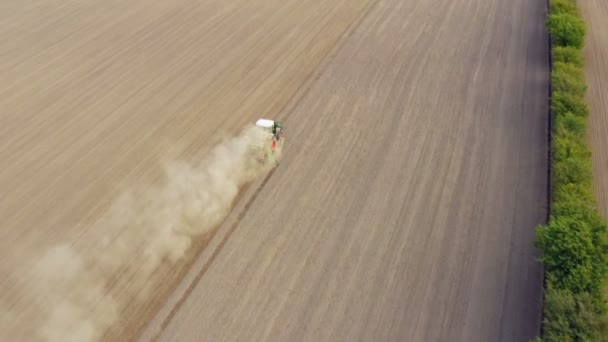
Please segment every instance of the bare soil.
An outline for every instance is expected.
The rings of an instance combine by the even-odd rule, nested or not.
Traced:
[[[589,127],[589,140],[592,146],[593,158],[594,189],[598,203],[598,207],[603,217],[608,218],[608,90],[608,32],[605,25],[608,15],[608,4],[602,1],[589,0],[580,2],[587,25],[586,44],[584,50],[586,65],[586,75],[588,87],[587,100],[590,108]]]
[[[94,306],[93,326],[79,326],[80,340],[176,340],[180,341],[259,340],[297,340],[520,341],[539,334],[543,275],[532,242],[535,226],[545,221],[547,206],[547,141],[548,51],[543,2],[483,0],[422,1],[408,0],[306,0],[179,0],[170,2],[74,0],[50,1],[8,1],[0,4],[0,202],[1,340],[46,340],[70,325],[70,320],[48,325],[45,316],[81,318],[80,306],[51,311],[54,301]],[[219,142],[260,117],[284,119],[287,127],[283,163],[270,174],[248,185],[219,229],[200,235],[179,263],[161,262],[147,280],[135,276],[145,266],[128,264],[145,258],[146,245],[129,244],[120,250],[118,261],[106,255],[129,227],[98,224],[127,189],[152,187],[163,182],[163,163],[178,160],[196,164]],[[46,248],[64,243],[70,246],[45,255]],[[109,267],[102,260],[124,263],[126,267]]]
[[[163,340],[293,340],[524,341],[539,334],[541,314],[542,270],[532,243],[535,226],[545,221],[547,212],[548,86],[548,41],[543,27],[545,8],[542,2],[516,1],[479,1],[379,1],[345,40],[308,89],[288,106],[286,123],[290,131],[284,160],[234,231],[226,228],[229,238],[218,254],[192,268],[188,285],[176,291],[142,337]]]

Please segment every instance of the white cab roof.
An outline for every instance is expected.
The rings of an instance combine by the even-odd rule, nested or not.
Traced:
[[[274,123],[274,121],[273,120],[265,119],[260,119],[256,121],[256,126],[260,127],[269,128],[273,127]]]

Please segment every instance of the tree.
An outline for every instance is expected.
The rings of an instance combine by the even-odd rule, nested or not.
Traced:
[[[566,46],[572,46],[578,48],[582,48],[586,31],[586,29],[584,21],[578,17],[574,15],[566,13],[556,13],[550,15],[547,21],[547,27],[554,40],[557,45]]]
[[[566,341],[608,341],[608,326],[607,317],[596,309],[596,298],[588,293],[574,294],[565,290],[557,290],[549,284],[545,298],[544,336],[543,340],[548,342],[555,341],[563,342]]]

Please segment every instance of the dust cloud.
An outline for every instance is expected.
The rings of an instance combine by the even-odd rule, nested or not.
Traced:
[[[10,340],[63,341],[89,342],[102,339],[107,330],[119,320],[121,312],[132,299],[145,300],[150,294],[150,290],[163,279],[154,278],[154,273],[161,265],[172,266],[185,256],[195,238],[218,226],[228,214],[241,186],[269,172],[276,164],[281,153],[281,143],[272,155],[269,147],[273,135],[254,126],[245,128],[238,136],[225,140],[212,149],[207,157],[196,165],[183,162],[169,162],[164,164],[166,178],[162,184],[154,187],[127,190],[117,198],[106,214],[90,226],[83,238],[72,244],[67,243],[49,248],[28,266],[29,274],[21,279],[23,298],[29,308],[15,316],[8,310],[0,316],[8,334],[14,334]],[[261,162],[258,158],[265,153],[268,157]],[[265,146],[257,150],[252,146]]]

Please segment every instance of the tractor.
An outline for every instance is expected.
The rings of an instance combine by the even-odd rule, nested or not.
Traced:
[[[273,159],[277,165],[279,163],[277,154],[275,153],[277,149],[278,145],[283,143],[283,133],[284,127],[282,122],[266,119],[260,119],[256,121],[256,126],[265,131],[271,134],[269,141],[269,146],[257,146],[254,148],[258,151],[257,158],[259,162],[264,163],[269,159]]]

